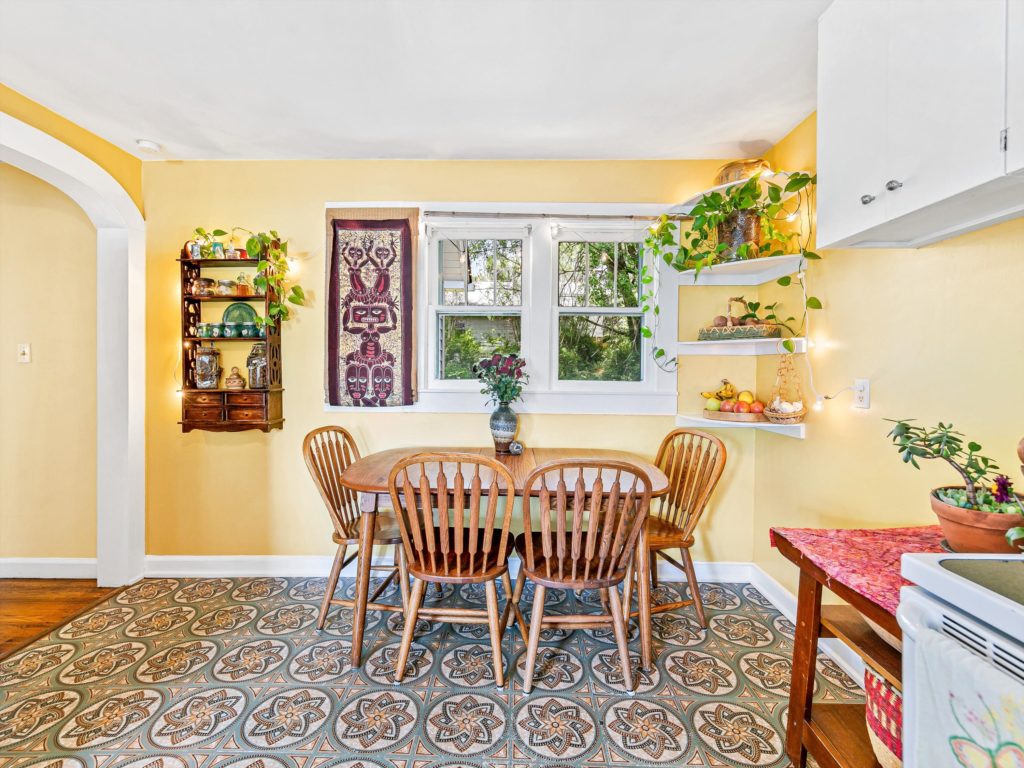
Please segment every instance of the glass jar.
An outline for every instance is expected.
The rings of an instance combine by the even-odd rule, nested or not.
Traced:
[[[195,369],[196,389],[218,389],[222,370],[220,364],[220,351],[213,346],[200,346],[196,350],[194,367]]]
[[[266,342],[255,342],[247,358],[247,365],[249,376],[249,389],[267,389],[269,385],[269,375]]]

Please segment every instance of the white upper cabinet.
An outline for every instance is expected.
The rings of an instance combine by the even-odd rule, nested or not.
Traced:
[[[1006,172],[1020,174],[1024,173],[1024,0],[1010,0],[1008,9],[1007,58],[1007,70],[1010,74],[1007,83],[1007,127]]]
[[[1024,0],[836,0],[822,16],[819,27],[818,116],[818,247],[902,247],[923,245],[1024,213],[1024,176],[1006,175],[1024,164],[1022,156],[1006,151],[1013,146],[1012,131],[1003,139],[1014,109],[1021,110],[1024,59]]]

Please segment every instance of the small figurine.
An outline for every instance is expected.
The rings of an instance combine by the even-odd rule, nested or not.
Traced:
[[[524,451],[524,446],[520,441],[512,440],[509,445],[509,453],[513,455],[521,455]]]
[[[246,381],[240,374],[238,367],[232,367],[230,375],[225,380],[225,387],[228,389],[244,389],[246,386]]]

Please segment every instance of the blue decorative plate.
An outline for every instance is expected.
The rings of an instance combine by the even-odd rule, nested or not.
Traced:
[[[241,302],[236,302],[227,306],[223,313],[222,322],[227,323],[256,323],[258,315],[256,311],[249,303]]]

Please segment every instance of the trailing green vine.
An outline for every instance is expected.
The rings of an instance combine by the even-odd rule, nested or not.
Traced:
[[[646,338],[654,338],[660,322],[658,261],[680,272],[692,269],[695,283],[702,271],[724,261],[730,244],[718,241],[718,228],[739,212],[751,212],[759,217],[761,236],[759,241],[741,243],[728,257],[728,261],[796,254],[807,260],[818,260],[820,256],[809,249],[813,226],[810,209],[810,190],[816,183],[816,176],[801,172],[789,173],[785,186],[761,180],[759,174],[721,190],[706,193],[686,217],[662,216],[649,230],[644,242],[650,260],[645,259],[641,272],[643,312],[653,312],[652,326],[641,329]],[[796,276],[804,298],[800,325],[794,335],[798,335],[806,328],[808,310],[822,309],[819,298],[807,294],[806,276],[802,264]],[[664,370],[673,370],[678,362],[663,347],[655,346],[652,351],[656,364]],[[802,215],[806,220],[790,231],[782,223],[796,220]],[[793,283],[791,275],[777,279],[779,285],[785,287]],[[781,343],[787,352],[794,352],[793,342],[788,338]],[[677,221],[690,219],[689,227],[685,231]]]

